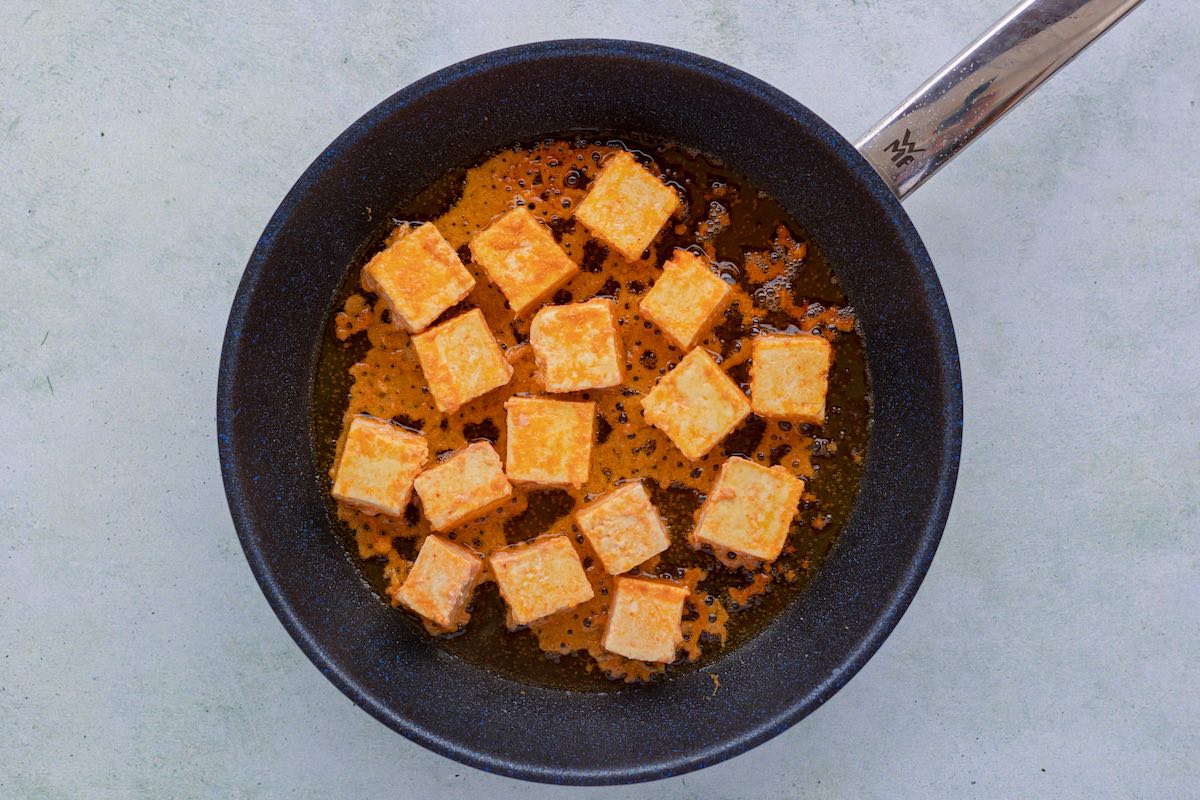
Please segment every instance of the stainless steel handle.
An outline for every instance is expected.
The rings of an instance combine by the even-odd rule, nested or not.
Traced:
[[[899,198],[903,199],[1018,103],[1139,4],[1142,0],[1024,0],[918,89],[856,142],[856,146]]]

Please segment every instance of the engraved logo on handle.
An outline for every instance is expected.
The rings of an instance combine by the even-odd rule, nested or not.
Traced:
[[[926,148],[918,148],[912,139],[910,130],[906,128],[902,137],[894,140],[883,149],[892,153],[891,160],[895,166],[902,167],[913,161],[916,153],[924,152]]]

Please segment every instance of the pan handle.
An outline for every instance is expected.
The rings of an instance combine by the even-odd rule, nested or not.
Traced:
[[[1139,4],[1142,0],[1024,0],[921,86],[856,142],[856,146],[899,198],[907,196],[1042,83]]]

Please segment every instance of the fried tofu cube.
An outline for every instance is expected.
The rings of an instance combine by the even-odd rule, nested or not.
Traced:
[[[595,299],[582,303],[544,307],[532,319],[529,338],[543,384],[547,392],[567,392],[617,386],[623,377],[624,352],[621,344],[614,303],[607,299]]]
[[[677,208],[680,201],[676,192],[644,167],[627,151],[619,151],[608,159],[592,183],[587,194],[574,213],[593,235],[618,251],[629,261],[637,261]]]
[[[641,315],[659,327],[676,345],[686,352],[696,345],[727,306],[732,295],[732,288],[710,269],[704,258],[678,248],[664,265],[662,273],[640,304]]]
[[[474,287],[475,282],[453,249],[432,223],[427,223],[403,233],[393,244],[373,257],[362,272],[364,287],[381,296],[390,310],[395,323],[412,333],[423,330],[447,309],[462,301]]]
[[[513,370],[487,324],[481,311],[476,308],[452,318],[422,333],[413,335],[412,342],[436,406],[442,413],[453,413],[465,403],[507,383],[512,376]]]
[[[520,316],[542,302],[579,272],[579,268],[555,241],[549,229],[523,206],[507,212],[474,236],[470,243],[472,258],[483,267],[491,281],[502,291],[516,316]]]
[[[428,535],[424,541],[415,562],[396,595],[400,603],[443,630],[452,630],[458,626],[471,593],[482,572],[482,560],[469,550],[435,535]]]
[[[677,650],[682,641],[682,616],[684,603],[689,593],[684,587],[660,581],[618,576],[615,580],[615,593],[602,643],[604,648],[610,652],[640,661],[670,663],[675,660]]]
[[[426,516],[435,531],[445,531],[487,513],[500,505],[512,495],[512,487],[504,472],[499,456],[489,442],[474,442],[443,462],[420,473],[414,481],[414,487]]]
[[[639,481],[621,486],[588,506],[576,512],[575,517],[581,531],[597,555],[605,571],[614,575],[626,572],[668,548],[670,543],[667,531],[643,484]]]
[[[571,608],[592,598],[594,593],[584,571],[579,555],[566,536],[559,535],[544,538],[496,552],[489,559],[500,592],[508,606],[510,627],[526,625],[560,611]]]
[[[580,486],[588,480],[595,421],[595,402],[574,402],[532,397],[514,397],[505,402],[507,414],[507,438],[506,471],[511,481],[552,486]]]
[[[664,431],[685,456],[693,461],[702,457],[735,428],[750,412],[750,404],[738,386],[726,375],[705,350],[698,348],[688,353],[673,370],[667,373],[641,401],[644,419],[650,424]]]
[[[833,359],[832,346],[824,337],[808,334],[784,335],[763,335],[752,338],[751,389],[751,404],[754,412],[764,417],[781,418],[819,425],[824,424],[829,377]]]
[[[794,476],[781,466],[766,467],[740,457],[732,457],[722,465],[716,481],[703,506],[693,535],[696,542],[710,545],[718,552],[731,551],[746,558],[774,561],[781,552],[804,489],[804,481]]]
[[[359,414],[351,420],[342,450],[337,462],[331,494],[335,498],[354,505],[369,514],[401,515],[409,502],[413,481],[428,457],[428,446],[423,436],[403,429],[389,422]]]

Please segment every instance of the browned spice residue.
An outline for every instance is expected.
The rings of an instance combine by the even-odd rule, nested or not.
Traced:
[[[866,379],[853,317],[822,258],[773,202],[704,157],[666,145],[634,151],[687,200],[642,261],[630,262],[596,242],[571,216],[606,155],[622,145],[612,142],[550,140],[499,152],[464,173],[454,200],[435,213],[411,214],[414,221],[432,220],[476,277],[476,289],[442,319],[474,306],[480,308],[515,370],[511,382],[446,416],[435,409],[407,334],[391,324],[383,303],[360,285],[352,286],[333,318],[318,380],[318,405],[329,410],[317,423],[326,468],[334,463],[343,424],[359,412],[390,420],[426,435],[431,453],[445,455],[483,438],[505,454],[505,400],[514,394],[543,392],[527,344],[530,316],[515,320],[499,291],[467,257],[470,237],[504,211],[523,204],[545,223],[583,271],[553,297],[552,303],[579,302],[598,296],[614,299],[626,354],[623,386],[554,396],[597,403],[597,434],[588,482],[576,491],[517,488],[506,505],[449,533],[448,537],[483,554],[542,534],[563,533],[576,545],[596,594],[593,600],[534,624],[528,634],[498,632],[504,614],[478,610],[500,602],[492,586],[476,590],[472,623],[445,645],[464,656],[503,670],[500,657],[529,661],[522,648],[536,647],[558,677],[523,677],[563,683],[563,669],[631,682],[648,680],[666,668],[615,656],[600,647],[613,585],[573,523],[570,512],[625,480],[644,479],[672,535],[672,548],[641,566],[640,572],[687,586],[680,662],[667,669],[683,669],[710,658],[737,637],[735,620],[746,617],[742,639],[778,612],[826,554],[856,490],[868,419]],[[674,247],[690,247],[707,255],[734,289],[733,303],[701,343],[748,393],[750,336],[760,332],[809,331],[830,339],[836,351],[826,428],[750,418],[702,459],[688,462],[664,434],[644,423],[638,400],[684,355],[638,313],[638,304]],[[784,467],[809,482],[784,555],[772,565],[748,564],[695,550],[688,544],[694,515],[726,457],[736,454]],[[415,501],[402,517],[369,516],[339,502],[335,514],[353,537],[359,558],[374,564],[376,585],[393,601],[421,541],[431,532]],[[411,223],[399,220],[385,244]],[[347,394],[344,375],[347,359],[351,359]],[[472,646],[473,635],[489,644]]]

